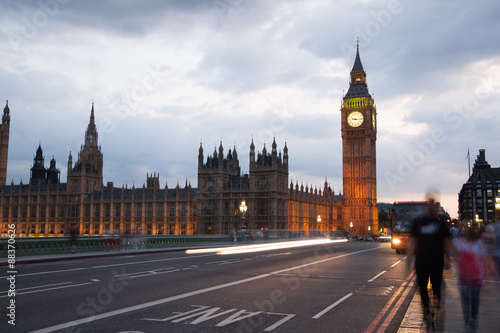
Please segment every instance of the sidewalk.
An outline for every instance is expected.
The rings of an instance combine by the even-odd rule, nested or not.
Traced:
[[[443,297],[444,315],[444,323],[442,332],[465,332],[462,313],[461,299],[458,280],[456,277],[456,263],[453,263],[451,269],[445,271],[444,276],[445,289]],[[480,305],[478,317],[478,328],[477,332],[494,333],[500,333],[500,281],[496,281],[488,276],[481,290],[480,301]],[[398,333],[414,333],[431,331],[426,328],[423,324],[423,317],[419,291],[414,296],[399,330]]]

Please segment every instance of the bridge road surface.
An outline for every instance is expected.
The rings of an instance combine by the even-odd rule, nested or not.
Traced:
[[[16,288],[16,327],[7,324],[8,319],[4,313],[0,332],[269,332],[372,332],[380,329],[387,332],[397,332],[402,320],[416,289],[414,279],[405,268],[405,256],[395,254],[388,243],[366,242],[352,242],[296,247],[260,252],[223,255],[212,253],[187,254],[183,252],[155,253],[32,264],[17,265]],[[6,276],[2,276],[0,300],[5,313],[7,304]]]

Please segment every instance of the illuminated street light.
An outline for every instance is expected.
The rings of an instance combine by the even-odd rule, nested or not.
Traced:
[[[353,223],[351,220],[350,225],[351,231],[351,235],[353,235]]]
[[[243,199],[239,208],[239,209],[242,214],[242,229],[246,228],[245,227],[245,213],[247,212],[248,206],[247,208],[246,203]]]
[[[317,217],[318,227],[320,233],[321,235],[321,217],[319,214]]]

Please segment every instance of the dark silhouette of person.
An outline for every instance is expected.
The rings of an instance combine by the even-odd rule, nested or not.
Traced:
[[[409,256],[407,264],[410,267],[414,255],[415,259],[415,267],[417,279],[417,283],[419,287],[424,314],[424,321],[428,326],[433,324],[437,319],[441,303],[441,292],[443,276],[443,269],[450,267],[450,232],[448,226],[438,218],[438,205],[433,194],[426,194],[427,210],[426,214],[412,221],[410,245],[408,251]],[[432,309],[430,303],[427,286],[430,278],[434,300]]]
[[[79,232],[78,228],[74,225],[72,225],[70,229],[70,238],[71,252],[74,253],[76,252],[77,240]]]

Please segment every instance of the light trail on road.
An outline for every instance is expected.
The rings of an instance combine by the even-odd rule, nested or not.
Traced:
[[[239,246],[218,248],[196,249],[191,249],[184,251],[188,254],[213,253],[219,255],[240,254],[274,250],[307,246],[316,245],[321,245],[335,243],[342,243],[347,242],[347,239],[336,240],[324,239],[317,240],[295,241],[288,242],[284,242],[270,243],[249,245],[243,246]]]

